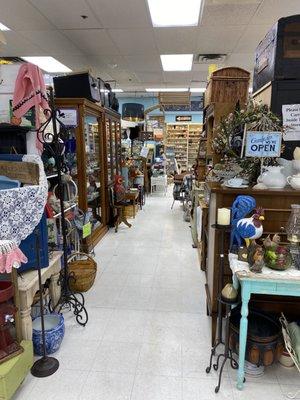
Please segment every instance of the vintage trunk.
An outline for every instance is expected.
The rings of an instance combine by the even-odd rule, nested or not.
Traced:
[[[255,59],[255,64],[253,82],[253,91],[255,92],[269,82],[275,80],[300,79],[300,15],[295,15],[284,18],[281,18],[270,30],[256,48]]]
[[[282,106],[290,104],[300,104],[300,79],[297,80],[279,80],[270,82],[262,88],[253,94],[253,98],[256,102],[265,104],[269,106],[271,110],[281,118],[282,118]],[[294,148],[299,145],[299,141],[284,141],[285,147],[284,152],[282,156],[287,159],[293,159],[293,154]]]

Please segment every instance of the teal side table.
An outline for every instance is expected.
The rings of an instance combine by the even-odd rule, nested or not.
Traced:
[[[248,326],[248,304],[252,293],[253,294],[275,295],[284,296],[291,296],[300,297],[300,276],[291,275],[287,272],[280,274],[275,272],[271,274],[256,274],[244,271],[239,271],[233,274],[233,283],[236,289],[241,285],[241,297],[242,301],[241,316],[239,339],[239,364],[237,380],[237,389],[242,390],[243,388],[245,375],[244,370],[246,346]]]

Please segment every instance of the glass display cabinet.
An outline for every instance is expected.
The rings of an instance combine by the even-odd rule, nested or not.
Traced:
[[[107,165],[108,183],[108,187],[113,183],[115,175],[120,173],[121,169],[121,115],[109,109],[105,109],[105,126],[107,149]]]
[[[111,146],[111,142],[106,142],[107,135],[103,129],[104,119],[104,108],[85,99],[78,98],[70,99],[56,99],[55,102],[57,107],[62,110],[76,110],[77,116],[77,120],[76,127],[70,128],[71,136],[69,141],[70,145],[66,147],[66,162],[69,169],[74,180],[78,186],[78,208],[84,212],[90,211],[92,214],[92,233],[84,241],[84,248],[91,249],[100,240],[107,231],[108,215],[107,177],[108,171],[111,161],[106,155],[108,150]]]

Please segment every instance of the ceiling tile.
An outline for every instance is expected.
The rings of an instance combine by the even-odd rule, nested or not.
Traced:
[[[264,0],[261,5],[258,9],[252,20],[253,25],[262,24],[269,24],[270,28],[279,18],[300,13],[300,4],[299,0]]]
[[[20,0],[0,0],[1,22],[8,26],[10,29],[17,30],[46,30],[55,29],[55,26],[51,24],[49,20],[44,16],[34,7],[26,1]]]
[[[82,50],[84,54],[91,55],[118,55],[119,51],[104,29],[91,29],[87,30],[64,30],[62,31],[76,46]]]
[[[245,30],[243,34],[234,49],[234,53],[244,53],[246,49],[248,53],[252,53],[254,59],[254,52],[257,46],[264,37],[265,35],[268,31],[270,27],[269,25],[249,25]]]
[[[102,23],[104,27],[109,28],[143,28],[152,26],[148,9],[144,0],[108,0],[87,0],[87,2],[95,13],[95,14]]]
[[[207,83],[208,71],[208,65],[206,71],[193,71],[192,76],[193,87],[194,85],[195,87],[195,83],[199,83],[200,87],[205,86],[206,81]]]
[[[165,83],[173,83],[177,85],[188,85],[189,87],[190,82],[192,79],[193,73],[191,72],[164,72],[163,74]]]
[[[218,26],[239,25],[248,24],[257,9],[258,5],[257,3],[243,3],[239,2],[234,4],[216,4],[206,5],[204,8],[202,20],[201,25],[205,26],[210,25]]]
[[[44,54],[44,50],[40,48],[29,40],[25,38],[17,32],[12,31],[4,32],[7,44],[1,48],[1,56],[22,56],[29,55],[36,56]]]
[[[155,45],[153,33],[153,29],[145,28],[147,29],[112,29],[108,30],[110,36],[119,49],[122,55],[136,55],[157,54],[157,50]]]
[[[194,53],[196,49],[197,28],[184,27],[186,28],[154,28],[154,35],[157,47],[160,53],[160,54],[187,53]]]
[[[85,0],[50,0],[29,0],[31,4],[32,4],[55,25],[58,29],[83,29],[100,28],[102,27],[99,21],[95,16],[91,9],[87,4]],[[81,16],[84,15],[89,17],[84,20]]]
[[[254,66],[254,62],[255,56],[254,58],[254,53],[232,53],[227,57],[225,61],[226,65],[235,66],[240,67],[246,69],[250,72],[251,72]]]
[[[121,70],[113,70],[109,72],[109,73],[114,81],[115,79],[118,84],[127,83],[125,84],[131,83],[135,83],[139,82],[139,80],[137,76],[131,71]]]
[[[139,72],[136,74],[139,79],[144,85],[149,84],[163,83],[164,81],[163,73],[159,72]]]
[[[123,56],[117,55],[93,55],[88,57],[88,59],[92,66],[97,66],[98,68],[115,70],[113,69],[128,69],[128,64]]]
[[[78,71],[91,70],[91,64],[88,58],[89,57],[84,57],[81,55],[76,55],[64,54],[66,55],[56,57],[59,61],[66,65],[74,71]]]
[[[59,55],[70,54],[83,54],[81,50],[67,38],[63,34],[58,31],[38,31],[38,33],[35,31],[20,31],[19,33],[36,45],[44,50],[45,55],[50,55],[55,54]]]
[[[138,56],[126,56],[124,57],[126,60],[128,64],[134,71],[139,72],[160,72],[162,71],[162,67],[159,55],[155,55],[151,56],[147,55],[142,55]]]
[[[234,49],[237,44],[239,39],[245,30],[245,26],[227,26],[226,28],[222,27],[220,29],[216,29],[216,27],[201,27],[197,29],[197,46],[196,53],[200,54],[213,53],[229,53]]]

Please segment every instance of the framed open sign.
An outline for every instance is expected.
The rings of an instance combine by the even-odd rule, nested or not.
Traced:
[[[256,157],[260,158],[269,157],[280,157],[281,152],[282,134],[281,132],[272,132],[248,131],[246,137],[246,142],[245,157]]]

